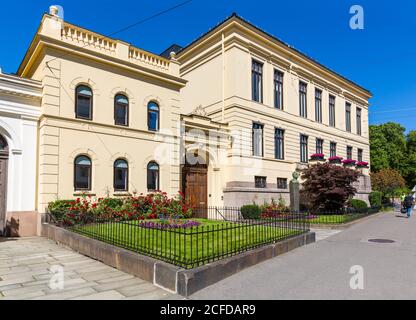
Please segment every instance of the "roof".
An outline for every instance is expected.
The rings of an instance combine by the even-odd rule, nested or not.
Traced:
[[[178,53],[181,49],[182,51],[182,46],[175,44],[173,44],[170,46],[165,50],[161,53],[159,55],[165,58],[170,59],[170,53],[173,52]]]
[[[350,83],[371,95],[373,94],[370,91],[353,81],[345,77],[314,59],[285,42],[273,35],[256,26],[250,22],[240,16],[234,12],[228,17],[224,20],[206,32],[186,46],[181,49],[181,50],[177,52],[177,56],[191,47],[196,43],[205,37],[209,34],[214,32],[223,27],[223,25],[233,19],[237,19],[253,28],[259,32],[287,47],[289,49],[309,60],[326,70],[335,75]]]

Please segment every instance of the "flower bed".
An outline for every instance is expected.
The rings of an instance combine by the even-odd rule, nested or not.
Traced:
[[[53,216],[56,221],[66,226],[69,226],[80,223],[87,223],[93,219],[107,220],[111,219],[115,221],[156,219],[159,217],[176,217],[176,219],[185,218],[189,218],[192,214],[192,210],[189,205],[185,200],[183,194],[179,193],[176,197],[169,198],[165,192],[156,192],[146,195],[132,196],[121,199],[107,198],[94,198],[89,196],[78,198],[74,200],[60,200],[49,203],[48,208],[49,213]]]

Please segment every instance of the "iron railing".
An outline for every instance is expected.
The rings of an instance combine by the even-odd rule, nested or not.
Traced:
[[[309,231],[309,222],[302,213],[296,213],[283,217],[252,220],[237,219],[226,221],[222,220],[206,220],[192,219],[201,223],[200,225],[187,228],[178,226],[174,227],[168,227],[162,222],[150,224],[145,221],[133,221],[118,219],[102,219],[89,216],[75,224],[66,228],[72,231],[107,243],[164,261],[187,269],[196,267],[266,245],[305,233]],[[227,212],[230,217],[238,217],[238,210],[215,210],[207,207],[205,213],[222,215]]]

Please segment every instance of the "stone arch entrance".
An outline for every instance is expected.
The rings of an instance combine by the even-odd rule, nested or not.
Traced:
[[[7,188],[7,179],[9,152],[9,148],[6,139],[0,134],[0,235],[4,235],[6,226],[6,210]]]

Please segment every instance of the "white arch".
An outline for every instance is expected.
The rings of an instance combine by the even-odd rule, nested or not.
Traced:
[[[6,122],[0,119],[0,133],[7,141],[9,148],[9,153],[13,150],[17,151],[21,151],[21,142],[19,136],[13,129],[13,128],[9,126]]]

